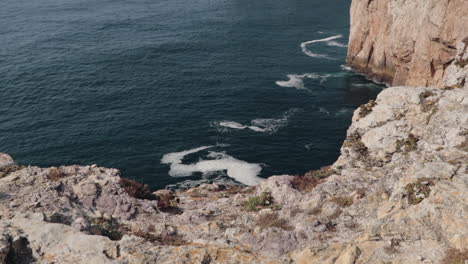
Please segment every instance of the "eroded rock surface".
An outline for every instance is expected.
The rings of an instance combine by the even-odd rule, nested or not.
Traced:
[[[353,69],[366,74],[373,79],[386,82],[392,85],[443,87],[448,65],[452,62],[457,51],[456,46],[461,42],[468,44],[468,0],[421,0],[415,1],[393,0],[353,0],[351,7],[351,26],[347,62]]]
[[[121,184],[118,170],[91,166],[70,166],[55,168],[23,167],[15,165],[10,157],[2,154],[0,162],[5,176],[0,178],[0,260],[7,263],[299,263],[442,263],[449,252],[468,253],[468,225],[466,221],[468,210],[468,89],[457,84],[445,89],[395,87],[384,90],[373,103],[356,110],[338,161],[330,167],[302,176],[273,176],[256,187],[229,186],[210,184],[175,192],[161,190],[137,200]]]

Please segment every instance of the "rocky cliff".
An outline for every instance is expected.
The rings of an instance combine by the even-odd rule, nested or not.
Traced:
[[[0,262],[5,263],[212,263],[308,263],[316,264],[391,263],[430,263],[453,264],[464,263],[468,258],[468,89],[465,82],[468,68],[463,66],[467,53],[466,46],[459,45],[460,55],[452,62],[445,89],[396,87],[386,89],[376,99],[356,110],[339,158],[332,166],[300,176],[273,176],[255,187],[230,186],[211,184],[174,192],[163,190],[152,193],[145,186],[120,177],[118,170],[91,166],[73,166],[46,168],[19,166],[6,154],[0,154]]]
[[[366,74],[373,79],[386,82],[391,85],[443,87],[447,67],[452,62],[456,51],[456,44],[462,41],[468,43],[467,33],[468,21],[468,0],[430,0],[418,1],[396,0],[353,0],[351,7],[351,25],[347,63],[352,69]]]
[[[386,58],[380,68],[373,67],[384,49],[384,56],[393,56],[385,44],[373,47],[365,70],[385,75],[397,82],[406,74],[405,83],[427,78],[423,85],[434,84],[444,88],[410,87],[394,87],[384,90],[377,98],[356,110],[339,158],[333,165],[299,176],[273,176],[254,187],[205,184],[192,189],[175,191],[163,190],[152,192],[144,185],[121,177],[118,170],[91,166],[69,166],[45,168],[19,165],[7,154],[0,154],[0,263],[163,263],[227,263],[374,264],[407,264],[418,263],[462,264],[468,261],[468,61],[468,43],[461,41],[449,48],[449,54],[430,76],[420,75],[411,66],[429,58],[425,52],[421,59],[415,57],[418,51],[414,46],[408,54],[407,73],[399,71],[401,65]],[[391,4],[400,3],[403,9],[422,1],[393,1],[369,0],[364,7],[374,11],[362,15],[368,19],[386,19],[374,12],[390,12],[397,22],[408,14],[391,11]],[[363,44],[347,61],[356,68],[370,38],[362,38]],[[420,10],[432,10],[463,1],[452,0],[433,5],[427,0]],[[459,25],[432,21],[446,30],[457,32]],[[389,30],[396,25],[392,23],[369,31],[366,35],[376,37],[374,30]],[[350,52],[355,49],[353,42],[361,29],[353,24]],[[430,44],[446,50],[445,43],[431,40]],[[357,7],[365,1],[353,0],[354,21]],[[446,13],[463,12],[450,9]]]

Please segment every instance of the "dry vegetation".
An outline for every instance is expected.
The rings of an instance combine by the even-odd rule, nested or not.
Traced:
[[[415,183],[413,183],[407,184],[405,188],[408,201],[408,203],[414,205],[414,204],[418,204],[421,202],[430,195],[431,190],[430,186],[434,186],[434,182],[432,180],[428,179],[421,178]]]
[[[462,251],[452,248],[451,248],[446,251],[445,256],[442,261],[441,263],[444,264],[465,264],[468,259],[468,250]]]
[[[359,112],[359,117],[363,118],[364,117],[368,115],[372,110],[375,105],[376,107],[376,102],[374,100],[370,100],[368,103],[364,104],[359,107],[360,111]]]
[[[52,167],[48,169],[47,176],[48,179],[54,181],[58,181],[62,179],[67,176],[61,171],[61,169],[56,167]]]
[[[279,218],[277,213],[271,212],[273,213],[268,213],[260,215],[257,221],[257,226],[261,227],[263,229],[267,228],[274,227],[289,231],[294,229],[293,227],[289,225],[287,221],[285,219]]]
[[[132,197],[139,199],[154,200],[158,200],[158,196],[152,194],[148,186],[126,178],[121,178],[119,183],[122,188]]]
[[[329,200],[341,207],[348,207],[352,205],[353,203],[353,199],[352,197],[342,196],[336,196]]]

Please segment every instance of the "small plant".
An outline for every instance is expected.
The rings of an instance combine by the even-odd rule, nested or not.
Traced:
[[[270,192],[263,192],[261,195],[252,197],[245,202],[244,205],[245,209],[249,211],[257,211],[261,209],[262,207],[271,206],[273,203],[273,197],[272,197]]]
[[[318,206],[314,208],[307,213],[310,215],[319,215],[322,211],[322,207],[320,206]]]
[[[417,149],[417,143],[418,145],[419,138],[418,138],[412,134],[409,134],[407,139],[397,140],[396,145],[397,143],[397,151],[403,151],[404,153],[408,153]]]
[[[429,91],[425,91],[419,95],[421,108],[423,112],[427,112],[435,107],[436,103],[435,101],[427,99],[430,97],[435,95],[433,92]]]
[[[364,117],[368,115],[372,110],[375,105],[376,107],[376,102],[374,100],[370,100],[368,103],[364,104],[359,107],[360,111],[359,112],[359,117],[363,118]]]
[[[341,207],[348,207],[352,205],[353,203],[353,199],[352,197],[342,196],[334,196],[330,201],[334,202],[336,204]]]
[[[294,189],[304,192],[309,192],[313,189],[319,184],[323,182],[320,178],[316,177],[302,176],[295,176],[291,181],[291,183]]]
[[[428,179],[421,178],[415,183],[411,183],[406,185],[405,189],[409,204],[413,205],[418,204],[430,195],[431,190],[430,186],[434,186],[434,182],[432,180]]]
[[[7,176],[12,173],[22,169],[26,167],[25,166],[11,165],[12,166],[8,166],[0,168],[0,178],[6,177]]]
[[[358,154],[360,158],[363,158],[368,156],[368,149],[363,142],[362,142],[360,133],[358,131],[354,131],[347,137],[343,144],[344,147],[348,147]]]
[[[289,231],[294,229],[293,227],[289,225],[287,221],[285,219],[279,218],[277,213],[265,213],[267,214],[260,215],[260,216],[257,221],[257,226],[261,227],[262,229],[274,227]]]
[[[468,259],[468,250],[461,251],[453,248],[449,248],[445,253],[445,257],[443,259],[441,263],[444,264],[465,264]]]
[[[98,235],[105,236],[112,240],[119,240],[122,238],[122,234],[120,231],[120,226],[116,219],[112,218],[108,219],[102,218],[93,218],[89,220],[91,224],[90,231],[90,233],[94,235]]]
[[[151,192],[148,186],[132,180],[125,178],[121,178],[119,183],[122,188],[126,191],[129,196],[139,199],[152,200],[158,200],[159,198]]]
[[[158,200],[158,209],[163,212],[175,214],[181,214],[182,210],[178,207],[178,202],[179,202],[178,198],[176,198],[172,192],[164,192],[159,195]]]
[[[315,177],[321,179],[327,178],[328,177],[336,173],[336,171],[330,166],[326,166],[317,170],[313,170],[306,173],[304,176],[311,177]]]
[[[65,177],[66,175],[62,172],[60,168],[54,167],[52,167],[48,169],[47,176],[48,179],[54,181],[58,181]]]

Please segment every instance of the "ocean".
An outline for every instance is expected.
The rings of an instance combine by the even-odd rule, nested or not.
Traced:
[[[0,151],[11,154],[18,163],[39,166],[79,165],[93,164],[120,169],[123,176],[143,182],[153,188],[180,187],[215,181],[234,182],[252,185],[271,175],[299,174],[331,164],[336,160],[355,108],[376,96],[385,86],[373,83],[343,67],[346,54],[349,25],[349,0],[259,0],[255,1],[237,0],[128,0],[38,0],[32,1],[2,0],[0,11]]]

